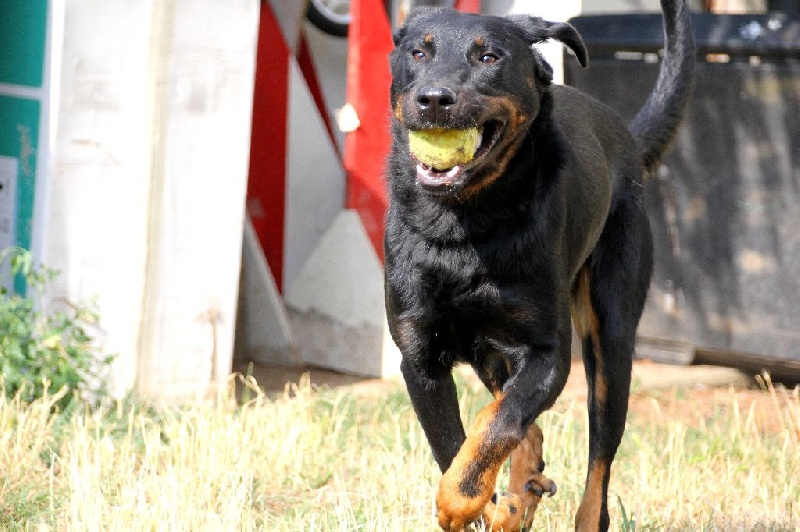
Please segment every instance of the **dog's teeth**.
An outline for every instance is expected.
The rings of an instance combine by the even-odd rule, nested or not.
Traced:
[[[478,134],[476,148],[475,153],[476,153],[481,149],[483,138],[482,140],[483,134],[483,130],[482,127]]]

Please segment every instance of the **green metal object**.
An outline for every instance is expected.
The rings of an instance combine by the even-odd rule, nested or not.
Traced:
[[[42,87],[47,23],[47,0],[1,0],[0,5],[0,51],[0,83],[33,87]]]
[[[45,70],[48,17],[48,0],[1,0],[0,5],[0,156],[3,160],[0,182],[6,193],[15,196],[3,198],[3,208],[6,212],[0,214],[0,231],[6,230],[3,240],[4,245],[13,245],[31,250],[34,198],[36,186],[40,131],[42,116],[42,100],[45,96]],[[23,278],[15,278],[14,291],[24,294],[25,284]]]

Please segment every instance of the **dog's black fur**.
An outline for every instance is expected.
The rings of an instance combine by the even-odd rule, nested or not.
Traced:
[[[481,516],[485,506],[497,501],[492,496],[498,466],[527,438],[538,415],[553,404],[565,384],[570,366],[571,315],[581,339],[589,389],[590,445],[586,492],[575,522],[578,529],[608,528],[607,493],[609,470],[625,425],[635,332],[643,308],[652,268],[651,234],[641,198],[644,177],[656,168],[676,129],[690,92],[694,53],[690,22],[683,0],[662,0],[667,44],[657,87],[629,129],[607,106],[571,88],[551,84],[552,70],[532,44],[550,39],[562,40],[585,66],[587,59],[583,42],[572,26],[528,16],[494,17],[463,14],[446,9],[413,13],[395,36],[396,49],[391,53],[392,146],[389,162],[390,202],[385,235],[386,306],[391,333],[403,356],[402,370],[413,405],[444,476],[437,499],[440,526],[453,531]],[[481,126],[484,140],[474,160],[449,171],[422,166],[409,152],[408,130],[439,128],[462,129]],[[468,438],[461,422],[451,370],[456,363],[469,363],[497,399],[477,419]],[[538,496],[551,488],[525,487]],[[531,475],[542,475],[538,462]]]

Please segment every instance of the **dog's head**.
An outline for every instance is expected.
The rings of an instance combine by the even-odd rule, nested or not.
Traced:
[[[582,64],[586,65],[586,49],[576,30],[569,24],[548,22],[538,17],[524,16],[497,17],[467,14],[445,9],[420,11],[413,13],[395,35],[395,47],[390,58],[392,76],[391,101],[395,123],[396,149],[408,151],[408,132],[446,130],[478,130],[474,154],[463,156],[451,168],[436,168],[421,161],[419,157],[408,152],[408,160],[416,165],[416,182],[434,195],[451,195],[481,189],[502,174],[539,111],[543,94],[552,80],[552,68],[532,45],[551,39],[560,40],[572,50]]]

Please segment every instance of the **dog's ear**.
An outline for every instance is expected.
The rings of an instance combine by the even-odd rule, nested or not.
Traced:
[[[395,47],[402,41],[405,36],[407,31],[406,26],[401,26],[393,32],[393,43]]]
[[[588,66],[588,53],[584,43],[578,31],[571,25],[565,22],[552,23],[548,21],[551,37],[564,43],[568,48],[572,50],[582,67]]]
[[[549,22],[539,17],[535,17],[527,15],[512,15],[508,17],[518,27],[522,30],[524,36],[530,45],[545,41],[549,39],[554,39],[562,42],[572,51],[582,66],[586,67],[588,63],[588,54],[584,42],[575,28],[567,22]]]

